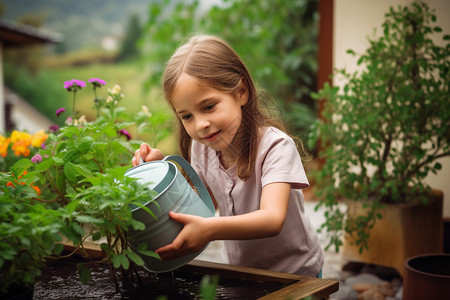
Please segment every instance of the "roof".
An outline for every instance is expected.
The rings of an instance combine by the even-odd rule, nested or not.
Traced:
[[[34,44],[53,43],[59,43],[62,39],[62,35],[33,27],[16,23],[5,19],[0,19],[0,42],[6,47],[22,46]]]

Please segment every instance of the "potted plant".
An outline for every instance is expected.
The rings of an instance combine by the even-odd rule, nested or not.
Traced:
[[[354,258],[379,245],[387,245],[383,250],[378,249],[377,257],[366,258],[366,262],[376,263],[393,266],[402,273],[404,259],[415,254],[410,251],[425,252],[431,248],[438,252],[442,244],[442,192],[436,204],[431,188],[423,181],[429,173],[437,173],[442,167],[438,159],[450,155],[450,124],[449,95],[450,73],[450,45],[438,46],[430,38],[431,33],[443,31],[434,25],[436,18],[426,3],[416,2],[408,6],[393,8],[386,14],[381,37],[369,40],[370,46],[358,59],[359,70],[351,74],[342,69],[334,74],[344,81],[342,88],[326,86],[313,97],[317,99],[326,99],[322,117],[314,125],[310,141],[321,146],[319,156],[324,159],[323,167],[315,173],[317,194],[320,200],[317,207],[324,207],[326,220],[321,229],[331,234],[329,246],[334,245],[337,252],[343,244],[343,236],[357,247],[350,253]],[[412,213],[408,218],[400,215],[386,217],[393,207],[409,208]],[[407,229],[421,246],[415,249],[412,242],[397,230],[402,226],[412,226]],[[418,219],[416,214],[428,207],[436,208],[436,213],[425,219]],[[390,228],[376,229],[383,236],[375,237],[373,233],[382,220],[388,220]],[[389,233],[398,234],[393,239],[404,243],[400,250],[390,243]],[[362,209],[355,212],[355,205],[343,206],[343,199],[359,203]],[[419,231],[430,238],[426,241],[419,241]],[[427,223],[438,225],[435,230],[428,230]],[[390,261],[381,259],[386,253],[391,255]],[[401,224],[411,218],[412,225]],[[450,41],[450,36],[445,35],[443,40]],[[423,205],[416,209],[410,205],[417,205]],[[356,56],[353,50],[347,52]]]

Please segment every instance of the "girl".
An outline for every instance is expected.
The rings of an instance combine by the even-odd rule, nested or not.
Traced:
[[[229,264],[267,269],[282,272],[318,277],[323,264],[323,254],[316,234],[305,214],[303,195],[301,189],[309,186],[299,153],[293,140],[284,131],[282,125],[262,110],[259,103],[259,97],[252,79],[243,62],[227,43],[215,36],[195,36],[177,50],[168,62],[163,78],[163,86],[166,99],[177,116],[179,123],[179,146],[182,154],[194,167],[210,193],[221,216],[208,218],[170,212],[170,218],[185,225],[172,243],[156,251],[162,259],[170,259],[203,249],[208,242],[223,239]],[[138,165],[141,157],[146,161],[163,159],[165,155],[143,143],[132,160],[134,166]]]

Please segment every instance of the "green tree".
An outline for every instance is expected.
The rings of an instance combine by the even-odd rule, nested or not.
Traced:
[[[301,135],[315,118],[315,105],[310,96],[311,92],[316,90],[317,52],[317,23],[318,19],[317,0],[304,0],[290,1],[276,0],[270,1],[230,0],[205,10],[196,0],[188,3],[166,0],[159,3],[152,3],[149,10],[149,20],[145,27],[143,52],[151,67],[149,84],[159,83],[164,64],[183,39],[195,33],[203,33],[216,34],[226,39],[244,60],[259,86],[270,91],[280,103],[280,108],[285,110],[284,118],[296,135]]]
[[[142,33],[142,30],[138,14],[131,14],[128,25],[121,47],[120,51],[117,57],[119,61],[123,61],[129,59],[135,58],[139,56],[139,49],[137,43],[141,37]]]

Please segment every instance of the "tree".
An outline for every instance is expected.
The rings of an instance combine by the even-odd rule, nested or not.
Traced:
[[[140,53],[139,54],[139,49],[137,43],[140,38],[142,34],[142,30],[138,14],[131,14],[128,25],[122,44],[121,49],[118,55],[117,60],[121,61],[137,57]]]

